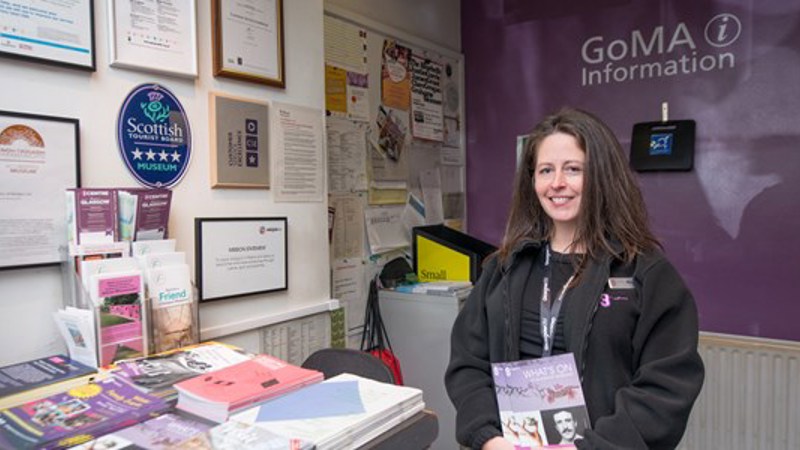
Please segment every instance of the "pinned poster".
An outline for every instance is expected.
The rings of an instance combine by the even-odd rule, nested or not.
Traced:
[[[411,98],[412,134],[416,138],[442,142],[444,138],[444,124],[442,100],[442,90],[441,86],[443,66],[430,58],[413,55],[410,61],[412,83]]]
[[[326,64],[325,69],[325,104],[326,110],[330,113],[338,113],[343,114],[347,113],[347,89],[346,85],[347,77],[347,72],[343,69]]]
[[[382,102],[385,106],[402,110],[407,111],[410,105],[411,81],[409,70],[409,61],[411,54],[411,50],[398,44],[393,40],[386,39],[384,43],[382,55],[382,68],[381,72],[382,86]]]

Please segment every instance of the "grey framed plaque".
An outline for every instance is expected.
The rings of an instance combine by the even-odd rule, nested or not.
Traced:
[[[266,189],[270,187],[269,159],[269,140],[268,103],[216,93],[210,93],[210,107],[211,153],[210,164],[212,188],[261,188]]]

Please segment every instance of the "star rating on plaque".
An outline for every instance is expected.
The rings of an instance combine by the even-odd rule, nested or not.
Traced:
[[[182,156],[176,149],[172,153],[168,153],[163,150],[157,153],[150,149],[146,152],[142,152],[138,147],[131,151],[133,161],[134,160],[142,160],[144,155],[148,161],[154,161],[157,155],[160,161],[169,161],[171,157],[171,162],[180,162]]]

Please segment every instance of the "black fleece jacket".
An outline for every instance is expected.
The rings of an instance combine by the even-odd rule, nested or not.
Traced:
[[[567,351],[574,353],[579,369],[592,427],[576,445],[580,449],[671,449],[677,446],[684,432],[690,411],[703,383],[704,367],[697,351],[698,319],[694,300],[677,272],[660,252],[637,256],[634,263],[627,265],[609,255],[589,262],[584,271],[579,284],[566,293],[562,310]],[[464,445],[478,449],[490,438],[502,435],[491,372],[491,362],[519,360],[520,323],[522,298],[539,298],[540,293],[525,292],[525,279],[542,248],[539,243],[528,242],[515,251],[507,265],[500,266],[496,258],[489,261],[453,326],[451,341],[451,359],[445,375],[445,386],[457,411],[456,438]],[[609,289],[608,277],[632,277],[634,281],[634,289]]]

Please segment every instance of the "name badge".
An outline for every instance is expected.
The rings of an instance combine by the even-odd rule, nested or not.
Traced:
[[[634,289],[634,283],[632,277],[610,277],[608,280],[608,284],[609,288],[614,290],[621,289]]]

